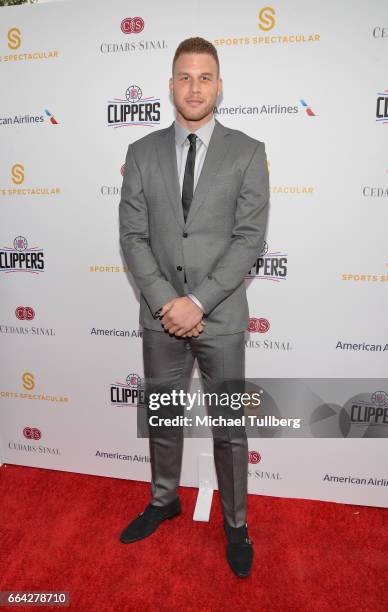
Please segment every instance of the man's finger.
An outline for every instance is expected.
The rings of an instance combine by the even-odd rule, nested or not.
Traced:
[[[166,331],[170,331],[169,330],[173,325],[173,323],[168,321],[163,322],[163,321],[161,322],[163,327]]]
[[[167,311],[163,317],[161,319],[162,323],[165,324],[173,324],[173,318]]]
[[[174,332],[174,333],[176,336],[181,337],[187,332],[187,330],[183,328],[181,328]]]
[[[172,325],[168,328],[166,328],[170,334],[175,334],[176,331],[180,330],[180,327],[177,325]]]
[[[166,303],[161,310],[160,314],[160,318],[162,316],[171,309],[176,298],[174,298],[174,299]]]
[[[182,337],[198,337],[202,331],[203,331],[204,327],[201,322],[200,322],[190,330],[184,333]]]

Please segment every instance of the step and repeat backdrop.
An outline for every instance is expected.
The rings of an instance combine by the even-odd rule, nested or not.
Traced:
[[[302,416],[300,428],[263,423],[250,438],[249,491],[255,494],[318,499],[388,507],[387,437],[388,433],[388,330],[387,319],[388,263],[387,235],[388,219],[388,4],[382,0],[315,3],[308,0],[261,2],[151,0],[99,2],[86,0],[0,9],[0,213],[1,352],[0,409],[0,459],[5,463],[148,481],[150,469],[147,439],[137,437],[136,404],[141,390],[143,371],[137,291],[119,248],[118,208],[127,145],[150,132],[170,125],[175,116],[167,88],[175,46],[186,37],[200,35],[213,42],[218,49],[225,90],[215,109],[216,118],[225,125],[245,132],[266,143],[271,185],[271,211],[266,244],[246,278],[251,317],[246,336],[247,378],[261,382],[277,418]],[[186,438],[181,484],[198,487],[198,457],[212,451],[211,438]]]

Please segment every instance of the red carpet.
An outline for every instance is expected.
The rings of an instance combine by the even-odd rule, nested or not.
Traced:
[[[149,485],[125,480],[18,466],[7,465],[0,468],[1,519],[0,526],[0,590],[70,590],[71,604],[67,609],[79,612],[117,612],[158,610],[175,611],[311,611],[388,612],[388,545],[387,526],[388,510],[328,503],[255,496],[249,496],[250,535],[255,545],[255,569],[249,579],[239,579],[232,574],[225,559],[225,545],[218,496],[214,500],[210,524],[192,522],[196,490],[182,487],[181,496],[184,513],[176,519],[163,523],[157,532],[144,541],[128,545],[121,544],[117,539],[124,526],[149,502]],[[31,610],[31,607],[7,607],[3,610]],[[51,606],[42,609],[59,610]]]

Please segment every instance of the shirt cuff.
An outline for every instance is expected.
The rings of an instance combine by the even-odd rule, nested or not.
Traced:
[[[204,312],[204,309],[201,303],[193,294],[190,293],[186,296],[189,298]]]

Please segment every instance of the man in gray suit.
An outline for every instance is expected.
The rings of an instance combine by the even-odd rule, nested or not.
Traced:
[[[201,38],[191,38],[182,42],[175,52],[170,89],[176,109],[176,120],[170,127],[149,134],[128,146],[119,210],[120,220],[120,242],[126,262],[140,290],[140,322],[143,327],[143,355],[146,386],[156,380],[171,389],[188,389],[193,363],[197,359],[205,392],[214,390],[215,381],[244,380],[244,338],[249,316],[244,278],[261,252],[267,221],[269,197],[268,171],[264,144],[239,131],[222,126],[214,117],[213,111],[222,89],[217,51],[211,43]],[[239,428],[224,427],[213,431],[214,456],[227,540],[226,555],[232,570],[240,577],[248,576],[252,566],[253,550],[246,524],[247,470],[248,458],[246,433]],[[181,511],[177,488],[179,483],[183,444],[182,428],[176,428],[168,436],[150,432],[151,482],[152,499],[146,509],[125,528],[119,539],[125,543],[137,541],[152,534],[163,520],[177,516]],[[183,414],[182,405],[174,413]]]

